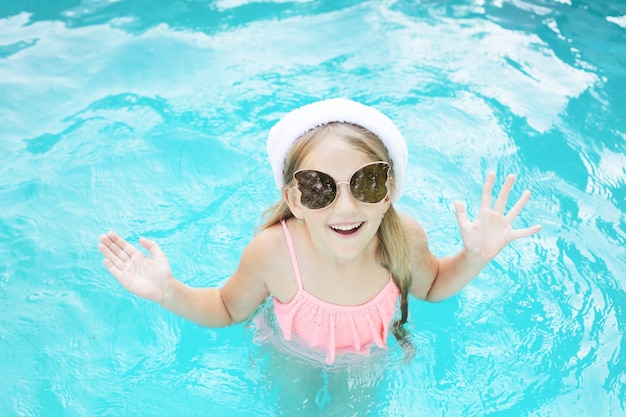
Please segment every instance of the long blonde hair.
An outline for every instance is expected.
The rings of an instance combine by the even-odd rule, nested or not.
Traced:
[[[411,262],[408,236],[397,213],[392,204],[384,215],[377,233],[379,244],[376,256],[381,265],[389,270],[400,293],[400,318],[393,323],[392,332],[404,349],[412,347],[404,326],[408,317],[408,295],[412,280]],[[300,166],[302,159],[321,141],[330,136],[342,139],[356,150],[363,153],[374,161],[384,161],[389,163],[391,167],[390,175],[392,191],[394,174],[393,163],[382,141],[370,131],[360,126],[347,123],[335,122],[321,126],[303,135],[294,145],[287,156],[283,176],[284,187],[292,186],[293,174]],[[264,212],[265,221],[260,229],[265,229],[293,216],[285,201],[281,200]]]

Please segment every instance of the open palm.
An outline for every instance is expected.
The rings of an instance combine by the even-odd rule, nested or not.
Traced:
[[[160,302],[172,280],[172,273],[166,256],[155,242],[142,238],[140,240],[140,244],[147,249],[152,257],[147,256],[114,232],[110,232],[100,237],[100,243],[98,247],[104,256],[104,265],[108,270],[127,290],[136,295],[150,300]]]
[[[515,175],[508,175],[492,208],[492,193],[495,177],[495,173],[489,173],[484,184],[479,211],[474,221],[469,221],[464,205],[460,202],[455,203],[456,214],[465,248],[470,253],[478,257],[481,261],[488,262],[494,258],[507,244],[514,240],[532,235],[540,231],[542,226],[538,225],[522,229],[513,229],[512,224],[530,198],[530,192],[526,190],[508,213],[504,213],[509,195],[515,181]]]

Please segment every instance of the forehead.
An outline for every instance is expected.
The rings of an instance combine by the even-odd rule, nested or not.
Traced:
[[[338,180],[345,179],[351,175],[355,170],[368,163],[374,162],[371,157],[361,151],[356,149],[344,140],[337,138],[328,138],[315,144],[307,155],[302,160],[301,165],[296,169],[309,169],[321,171],[326,173]]]

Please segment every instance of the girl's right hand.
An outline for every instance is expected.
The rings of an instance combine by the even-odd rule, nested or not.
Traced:
[[[101,236],[98,248],[105,257],[103,263],[110,273],[130,292],[140,297],[160,303],[164,298],[168,289],[172,287],[173,279],[171,269],[166,256],[155,242],[144,238],[140,238],[140,244],[150,252],[150,258],[115,233],[110,232]]]

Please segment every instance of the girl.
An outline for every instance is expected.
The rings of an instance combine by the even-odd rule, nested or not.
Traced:
[[[452,296],[469,283],[510,241],[539,232],[540,225],[516,230],[510,226],[531,196],[526,190],[508,213],[504,212],[515,176],[508,176],[492,207],[493,173],[487,174],[479,212],[474,222],[469,220],[463,205],[457,201],[455,208],[464,246],[457,255],[438,259],[430,252],[424,231],[414,219],[395,211],[393,204],[402,194],[407,159],[407,149],[403,137],[390,119],[373,108],[345,99],[331,99],[310,104],[290,112],[271,129],[268,141],[268,152],[276,183],[282,193],[282,200],[268,211],[267,221],[245,249],[237,269],[221,288],[192,288],[174,278],[166,256],[155,242],[142,238],[139,243],[152,255],[147,256],[113,232],[101,236],[99,250],[103,253],[105,267],[129,291],[203,326],[220,327],[243,321],[268,297],[272,295],[276,321],[284,338],[325,353],[327,363],[333,363],[337,356],[349,352],[366,354],[374,346],[385,347],[389,330],[405,345],[406,335],[403,325],[407,321],[409,293],[422,300],[437,301]]]

